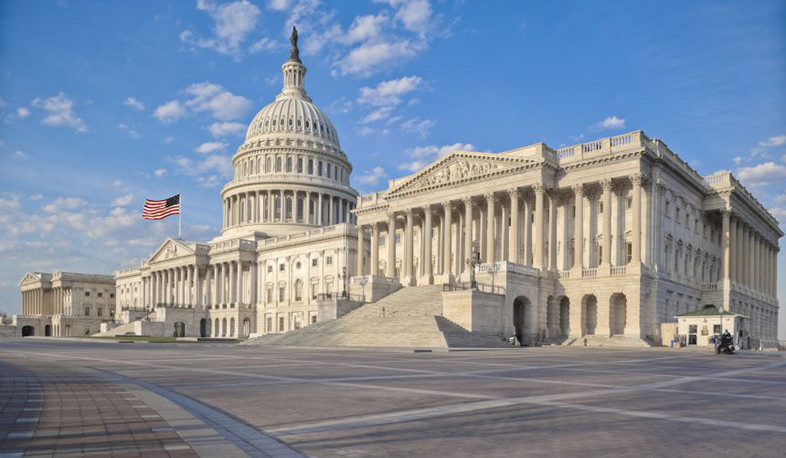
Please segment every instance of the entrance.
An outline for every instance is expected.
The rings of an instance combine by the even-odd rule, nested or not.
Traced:
[[[23,326],[21,331],[22,333],[22,337],[33,336],[34,336],[34,327],[32,326],[26,325],[28,326]]]
[[[610,323],[609,321],[611,335],[620,335],[625,333],[626,325],[627,302],[625,294],[619,293],[611,295],[610,304]]]
[[[52,332],[51,325],[47,324],[46,326],[45,324],[45,336],[52,336]]]
[[[530,306],[530,302],[528,298],[524,296],[519,296],[514,300],[513,307],[513,322],[515,330],[515,335],[517,340],[521,346],[525,346],[525,341],[524,343],[526,328],[525,329],[526,321],[526,315]]]
[[[209,328],[209,322],[208,320],[204,318],[200,320],[200,337],[209,337],[210,333]]]
[[[174,329],[173,336],[176,337],[185,337],[185,323],[181,322],[176,322],[174,325]]]
[[[583,298],[584,320],[584,329],[586,335],[595,335],[597,324],[597,299],[595,295],[588,295]]]
[[[568,297],[564,296],[560,302],[560,329],[561,337],[568,337],[570,330],[570,301]]]

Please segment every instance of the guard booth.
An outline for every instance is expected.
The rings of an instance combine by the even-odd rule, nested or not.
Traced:
[[[677,315],[679,340],[689,346],[713,346],[713,337],[717,337],[724,331],[728,331],[733,337],[734,344],[741,348],[748,348],[749,327],[749,317],[728,311],[720,310],[715,305],[705,305],[702,309]]]

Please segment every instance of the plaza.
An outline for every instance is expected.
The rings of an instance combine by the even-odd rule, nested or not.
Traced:
[[[274,347],[225,344],[120,344],[93,340],[28,338],[3,340],[0,353],[0,456],[318,456],[322,457],[403,456],[672,456],[780,456],[786,441],[786,361],[780,353],[746,353],[725,357],[702,350],[634,349],[590,349],[555,347],[443,351]]]

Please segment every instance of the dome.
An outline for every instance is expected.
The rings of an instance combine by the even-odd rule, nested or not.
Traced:
[[[282,93],[277,99],[260,110],[249,125],[246,136],[246,142],[250,142],[258,137],[265,136],[298,134],[317,138],[323,141],[331,143],[335,148],[340,149],[340,144],[335,128],[325,113],[307,99],[302,97],[288,96]]]

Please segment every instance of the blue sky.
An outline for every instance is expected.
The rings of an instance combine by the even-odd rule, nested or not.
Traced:
[[[556,1],[552,2],[500,2],[415,0],[357,1],[283,0],[261,1],[92,1],[0,1],[0,309],[12,313],[20,311],[17,283],[26,270],[106,272],[136,264],[167,237],[176,234],[177,221],[146,222],[139,215],[143,198],[183,193],[185,238],[208,241],[221,229],[219,189],[231,174],[230,158],[253,115],[273,98],[281,86],[280,66],[288,55],[288,32],[294,22],[300,30],[301,55],[308,68],[307,91],[337,125],[343,148],[354,165],[352,184],[363,193],[384,188],[387,179],[403,175],[452,148],[500,151],[541,141],[556,147],[636,129],[663,140],[701,173],[732,169],[780,220],[786,221],[786,8],[783,1],[653,2]],[[780,303],[786,303],[784,267],[779,271]],[[781,314],[781,336],[786,335],[786,314]]]

